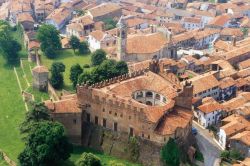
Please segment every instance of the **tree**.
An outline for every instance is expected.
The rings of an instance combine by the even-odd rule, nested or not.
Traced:
[[[9,23],[5,21],[1,20],[0,21],[0,40],[5,40],[10,39],[10,28],[11,30]]]
[[[43,25],[39,27],[37,34],[37,39],[40,41],[41,45],[41,49],[45,54],[45,50],[50,47],[52,49],[56,50],[61,49],[61,43],[60,39],[59,32],[53,25],[47,24],[43,24]],[[49,55],[44,54],[47,56]],[[49,52],[47,51],[46,51],[47,53]]]
[[[129,140],[130,157],[132,160],[132,161],[136,162],[138,160],[139,156],[139,144],[138,140],[134,137],[130,137]]]
[[[45,48],[45,51],[44,52],[47,57],[51,59],[55,58],[56,56],[56,52],[54,48],[53,50],[53,48],[49,46],[50,47]]]
[[[70,70],[70,79],[73,84],[74,89],[75,88],[78,81],[78,77],[83,73],[83,70],[79,64],[76,64],[72,66]]]
[[[121,61],[117,62],[117,63],[115,67],[118,73],[117,75],[122,75],[128,73],[128,67],[126,62],[124,61]]]
[[[77,159],[76,166],[101,166],[101,162],[99,158],[93,154],[92,153],[88,153],[84,152],[78,160]]]
[[[70,38],[69,43],[72,48],[75,54],[75,49],[78,49],[80,45],[80,41],[77,37],[72,35]]]
[[[234,149],[232,150],[230,150],[230,152],[229,157],[234,160],[239,160],[243,159],[243,156],[242,155],[238,150]]]
[[[78,49],[80,54],[88,54],[90,52],[88,43],[84,41],[82,42],[81,42]]]
[[[21,49],[21,45],[16,41],[13,38],[10,33],[10,29],[11,29],[10,25],[5,21],[0,21],[0,49],[3,55],[3,56],[7,61],[7,63],[13,63],[17,61],[19,57],[18,58],[18,53]]]
[[[91,56],[91,61],[93,66],[100,65],[106,58],[106,52],[105,51],[101,49],[97,49]]]
[[[104,24],[104,29],[107,30],[114,29],[116,27],[117,21],[115,21],[111,18],[108,18],[103,20]]]
[[[221,152],[220,157],[223,158],[229,158],[229,156],[230,152],[226,150],[225,150]]]
[[[18,57],[18,52],[21,51],[21,46],[17,41],[10,39],[11,40],[7,40],[3,41],[0,43],[2,52],[3,52],[3,56],[7,61],[9,63],[14,63],[18,60],[19,56]]]
[[[241,30],[245,38],[246,37],[248,36],[248,28],[242,28]]]
[[[102,81],[124,74],[128,73],[128,67],[126,63],[121,61],[117,62],[114,60],[104,60],[100,65],[95,67],[90,73],[88,72],[81,74],[78,80],[79,85],[80,84],[84,82],[90,84],[96,83]]]
[[[65,65],[63,63],[59,62],[54,62],[51,67],[50,72],[51,70],[51,76],[50,80],[51,84],[54,88],[58,89],[62,88],[64,79],[62,73],[63,72],[65,71]]]
[[[37,122],[36,125],[36,129],[31,131],[28,135],[26,145],[23,151],[19,154],[18,158],[21,166],[30,166],[45,165],[43,166],[55,165],[59,162],[63,160],[67,160],[69,158],[73,148],[72,146],[65,135],[65,132],[63,127],[60,123],[47,121],[43,121],[41,122]]]
[[[85,83],[89,84],[89,85],[93,83],[91,75],[91,73],[87,71],[83,72],[78,78],[78,84]]]
[[[20,129],[21,134],[22,134],[27,134],[34,128],[35,128],[37,122],[48,120],[50,120],[49,112],[47,107],[43,104],[45,103],[33,103],[32,108],[29,112],[26,113],[25,119],[23,123],[21,124]],[[26,139],[26,135],[24,137],[24,139]]]
[[[161,157],[165,162],[167,165],[172,166],[179,166],[180,164],[180,151],[178,147],[178,146],[173,138],[170,138],[168,142],[163,147],[161,151]]]

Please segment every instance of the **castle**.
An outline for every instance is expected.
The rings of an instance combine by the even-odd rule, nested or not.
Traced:
[[[160,67],[156,60],[150,63],[150,68],[137,71],[107,80],[90,86],[86,84],[80,85],[77,86],[77,94],[70,97],[63,97],[61,101],[45,101],[46,104],[52,112],[53,119],[61,122],[65,127],[69,135],[77,143],[81,143],[82,135],[82,125],[85,123],[90,123],[108,130],[111,130],[116,133],[126,133],[130,136],[136,136],[154,143],[161,145],[165,144],[170,137],[181,140],[185,140],[190,133],[192,120],[192,98],[193,88],[192,83],[188,82],[183,86],[180,85],[178,80],[175,75],[161,69],[155,70]]]

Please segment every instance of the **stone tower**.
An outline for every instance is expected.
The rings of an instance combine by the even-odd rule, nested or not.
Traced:
[[[33,88],[35,88],[39,90],[40,91],[47,91],[48,89],[48,79],[49,73],[48,69],[44,66],[37,66],[32,69],[33,81]]]
[[[126,53],[126,49],[127,35],[127,26],[126,21],[124,16],[121,16],[121,17],[117,24],[117,60],[125,60]]]

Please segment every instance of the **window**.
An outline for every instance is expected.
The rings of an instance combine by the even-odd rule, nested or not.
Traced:
[[[150,140],[150,135],[148,135],[148,139]]]
[[[117,122],[114,122],[114,131],[117,131],[118,130],[118,126]]]
[[[117,113],[115,113],[115,116],[117,116]]]
[[[123,114],[120,114],[121,119],[123,116]]]
[[[113,113],[111,112],[113,111],[109,111],[109,114]]]
[[[105,109],[103,107],[103,112],[105,112]]]
[[[90,115],[91,114],[87,113],[87,122],[90,122]]]
[[[151,101],[146,101],[146,105],[148,105],[152,106],[153,105]]]
[[[77,122],[77,120],[75,119],[73,119],[73,123],[76,124]]]
[[[144,138],[144,133],[142,133],[142,137]]]
[[[151,92],[147,92],[146,95],[146,97],[152,97],[153,95],[153,93]]]
[[[131,119],[131,116],[129,116],[129,119]]]
[[[133,128],[130,127],[129,130],[129,135],[132,136],[133,136]]]
[[[98,118],[99,117],[95,116],[95,124],[98,125]]]
[[[107,119],[103,118],[103,127],[106,127],[106,120]]]

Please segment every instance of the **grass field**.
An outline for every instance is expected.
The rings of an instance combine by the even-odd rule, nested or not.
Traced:
[[[74,147],[74,151],[69,160],[70,161],[65,162],[64,166],[73,166],[74,164],[80,157],[83,152],[90,152],[94,154],[99,158],[100,158],[101,162],[103,166],[108,166],[111,161],[115,161],[117,163],[121,163],[126,166],[140,166],[139,164],[135,164],[130,162],[119,159],[116,158],[108,155],[106,155],[102,153],[95,151],[91,149],[79,147]]]
[[[1,100],[0,101],[0,147],[12,160],[17,161],[18,154],[23,150],[24,144],[22,140],[21,141],[21,136],[19,132],[19,128],[20,124],[23,120],[25,113],[25,108],[24,104],[14,71],[13,67],[20,69],[19,64],[13,65],[7,65],[0,52],[0,73],[1,77],[0,82],[0,92],[1,90],[0,96]],[[20,36],[17,32],[14,32],[13,37],[22,44]],[[28,55],[24,47],[20,53],[20,57],[24,57]],[[24,82],[21,83],[24,84]]]
[[[90,55],[81,55],[79,56],[74,54],[72,49],[67,49],[65,50],[58,51],[58,53],[57,57],[53,59],[49,59],[44,55],[41,53],[42,54],[41,58],[42,64],[50,68],[53,62],[62,62],[66,67],[66,69],[64,73],[64,84],[65,84],[63,88],[66,90],[73,91],[72,84],[69,78],[70,74],[70,70],[71,66],[78,63],[79,64],[82,66],[85,64],[90,64]]]
[[[17,157],[19,153],[20,153],[24,146],[24,144],[21,139],[21,137],[19,133],[19,126],[20,124],[23,120],[25,112],[24,102],[23,101],[20,93],[21,93],[17,83],[16,77],[13,70],[13,66],[6,66],[5,61],[1,55],[0,56],[0,73],[1,77],[0,82],[0,92],[1,90],[0,97],[1,98],[0,103],[0,149],[2,149],[12,160],[17,161]]]
[[[8,165],[0,156],[0,166],[8,166]]]

